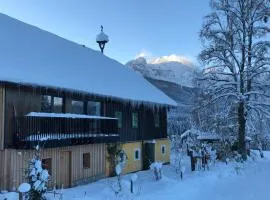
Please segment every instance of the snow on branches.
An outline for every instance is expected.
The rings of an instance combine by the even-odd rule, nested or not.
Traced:
[[[28,164],[27,174],[28,183],[30,184],[31,188],[28,195],[28,199],[31,200],[43,200],[45,199],[44,195],[47,190],[47,186],[49,179],[49,174],[47,170],[42,168],[42,163],[40,159],[39,153],[40,149],[41,148],[37,147],[36,150],[35,154]]]
[[[253,109],[258,113],[270,113],[270,104],[265,102],[269,101],[270,96],[267,90],[269,85],[270,59],[269,52],[270,42],[266,39],[270,32],[269,24],[267,19],[270,17],[270,0],[211,0],[212,13],[206,16],[200,35],[204,48],[199,57],[203,64],[208,66],[201,78],[205,90],[207,94],[203,105],[208,105],[216,103],[221,104],[228,104],[234,109],[235,117],[235,123],[238,127],[238,137],[239,151],[242,156],[246,157],[245,137],[250,113]]]

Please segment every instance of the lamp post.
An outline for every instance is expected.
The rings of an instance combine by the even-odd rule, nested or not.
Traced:
[[[96,40],[97,44],[98,43],[102,53],[103,53],[105,46],[105,45],[109,40],[108,34],[107,36],[103,31],[103,27],[101,24],[101,32],[97,35]]]

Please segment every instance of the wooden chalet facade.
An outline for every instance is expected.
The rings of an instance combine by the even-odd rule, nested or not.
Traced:
[[[129,158],[124,172],[127,173],[141,170],[148,167],[149,162],[158,161],[169,162],[170,147],[167,137],[167,109],[174,103],[158,102],[153,101],[156,97],[150,100],[126,99],[118,95],[97,94],[93,92],[76,87],[64,87],[57,85],[52,85],[48,79],[48,85],[29,80],[25,77],[26,81],[15,81],[0,77],[0,190],[11,190],[17,187],[24,179],[28,160],[32,158],[35,146],[39,145],[42,149],[41,156],[44,167],[48,169],[51,176],[51,186],[68,187],[95,180],[109,175],[109,168],[107,160],[107,144],[120,143]],[[115,61],[111,61],[96,52],[97,56],[108,60],[107,62],[113,66]],[[9,17],[0,15],[0,24],[5,20],[10,21]],[[89,80],[80,84],[94,84]],[[160,92],[164,99],[169,98]],[[0,35],[0,54],[1,50],[1,33]],[[4,67],[0,60],[0,68]],[[62,71],[63,77],[66,71]],[[144,84],[144,80],[138,79]],[[151,90],[157,90],[153,86]],[[14,23],[14,19],[9,23]],[[30,25],[22,24],[26,27]],[[57,35],[52,36],[57,39]],[[23,59],[31,59],[26,57]]]

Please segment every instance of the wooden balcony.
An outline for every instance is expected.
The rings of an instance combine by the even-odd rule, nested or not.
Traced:
[[[16,148],[25,149],[34,148],[38,143],[41,147],[46,148],[58,147],[67,146],[87,144],[96,143],[106,143],[115,142],[119,141],[119,137],[116,118],[90,116],[80,115],[76,115],[76,117],[66,117],[69,115],[62,114],[52,116],[31,116],[15,117],[15,138]]]

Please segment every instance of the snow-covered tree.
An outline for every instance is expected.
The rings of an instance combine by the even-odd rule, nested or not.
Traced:
[[[245,139],[247,127],[247,122],[252,112],[257,113],[268,114],[269,105],[268,101],[270,97],[265,90],[269,87],[269,66],[270,62],[269,51],[270,43],[267,37],[270,32],[268,19],[270,16],[270,0],[212,0],[210,4],[213,12],[206,16],[200,35],[204,48],[199,57],[203,64],[210,66],[204,73],[202,80],[204,80],[206,87],[205,91],[209,94],[209,101],[203,105],[227,103],[235,108],[235,114],[238,130],[238,152],[246,159],[246,148]]]
[[[49,179],[49,175],[47,170],[42,168],[42,163],[39,154],[39,145],[38,147],[37,145],[35,154],[33,157],[29,162],[29,166],[27,171],[27,178],[31,188],[28,195],[29,199],[30,200],[45,200],[45,199],[44,195],[47,190],[47,186]]]

